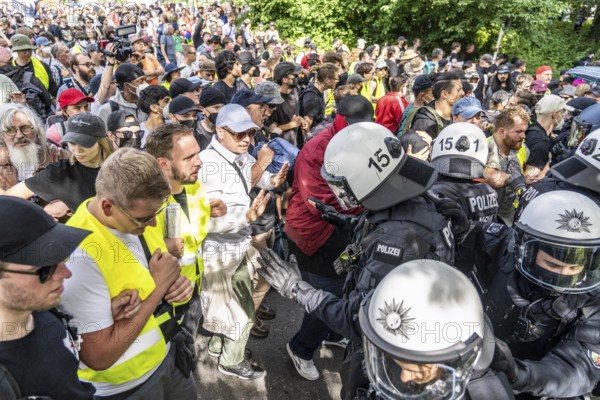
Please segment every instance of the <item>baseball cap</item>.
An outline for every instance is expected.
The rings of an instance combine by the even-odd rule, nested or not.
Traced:
[[[89,148],[96,144],[97,140],[102,137],[106,137],[106,126],[103,120],[99,117],[89,112],[85,112],[76,115],[70,118],[67,122],[67,127],[65,135],[61,139],[60,143],[72,142],[80,145],[84,147]]]
[[[221,41],[221,36],[217,35],[213,35],[211,39],[211,42],[214,43],[219,43],[220,45]]]
[[[387,64],[384,60],[380,59],[378,60],[377,60],[375,64],[375,68],[378,69],[388,68],[388,66]]]
[[[421,92],[433,86],[434,82],[430,75],[424,75],[426,74],[422,75],[419,75],[415,80],[413,84],[413,93],[416,95]]]
[[[543,81],[539,80],[534,80],[530,86],[531,90],[537,93],[543,93],[547,91],[548,87],[547,83]]]
[[[539,100],[535,107],[535,111],[537,115],[542,114],[549,114],[558,111],[563,110],[572,111],[575,109],[572,107],[567,105],[563,99],[556,95],[551,94],[543,97]]]
[[[189,92],[193,92],[201,87],[202,83],[199,81],[193,82],[188,79],[184,78],[179,78],[172,82],[169,89],[171,98],[174,98],[184,93]]]
[[[305,70],[299,65],[291,62],[280,62],[275,66],[273,74],[275,81],[281,81],[285,77],[290,74],[297,74]]]
[[[598,84],[592,84],[590,88],[586,93],[590,93],[594,95],[596,97],[600,97],[600,85]]]
[[[222,128],[226,128],[236,133],[241,133],[251,129],[260,129],[252,120],[245,108],[238,104],[226,104],[218,113],[216,123],[216,127]]]
[[[134,114],[129,111],[123,110],[118,110],[110,113],[107,119],[106,125],[107,127],[107,131],[115,131],[121,128],[134,126],[138,126],[141,124],[137,119]],[[134,118],[134,121],[127,122],[126,119],[132,117]]]
[[[273,98],[268,104],[274,105],[278,105],[283,103],[286,101],[282,97],[280,91],[280,86],[272,81],[261,81],[255,88],[256,93],[263,96]]]
[[[86,46],[86,53],[90,54],[91,53],[95,51],[102,51],[96,43],[91,43]]]
[[[366,80],[364,77],[357,73],[354,73],[350,75],[347,80],[347,84],[353,84],[365,82]]]
[[[496,71],[500,74],[501,73],[510,73],[510,69],[508,65],[506,64],[502,64],[498,69],[498,71]]]
[[[535,73],[537,75],[541,74],[547,71],[552,71],[552,67],[548,65],[543,65],[538,68]]]
[[[199,70],[202,71],[216,71],[215,64],[215,62],[211,60],[205,60],[199,63]]]
[[[14,53],[16,51],[31,50],[35,50],[38,48],[34,45],[33,45],[28,37],[22,34],[16,34],[11,37],[11,41],[12,45],[11,49]]]
[[[0,261],[39,267],[53,265],[65,260],[76,248],[83,239],[92,232],[57,223],[53,218],[40,207],[26,200],[10,196],[0,196],[0,218],[3,222],[0,227]]]
[[[249,51],[244,51],[239,54],[240,63],[243,65],[250,64],[256,66],[260,65],[260,61],[254,58],[252,54],[253,53],[247,52]]]
[[[89,87],[89,91],[94,94],[98,93],[100,86],[101,82],[102,74],[96,74],[90,81]]]
[[[182,115],[191,111],[198,111],[198,107],[194,103],[194,101],[189,98],[185,96],[178,96],[173,98],[169,104],[169,112],[178,115]]]
[[[567,102],[567,105],[572,107],[578,110],[582,111],[588,107],[597,104],[596,100],[592,98],[588,97],[577,97]]]
[[[452,109],[452,116],[462,115],[464,117],[468,119],[473,118],[477,114],[484,111],[479,100],[474,97],[463,97],[455,103]]]
[[[575,97],[575,93],[576,89],[573,85],[564,85],[560,90],[558,94],[560,97],[560,95],[564,95],[570,97]]]
[[[70,88],[61,92],[58,98],[59,105],[62,110],[67,106],[76,104],[83,100],[87,101],[89,103],[95,102],[94,98],[87,96],[82,92],[78,89],[74,88]]]
[[[364,96],[358,95],[351,95],[343,98],[337,107],[337,114],[344,116],[349,125],[350,124],[361,122],[372,122],[374,115],[374,109],[372,105]]]
[[[50,44],[50,42],[46,37],[40,36],[35,41],[36,46],[44,46]]]
[[[123,85],[124,83],[128,83],[133,81],[141,76],[144,76],[144,73],[142,69],[136,65],[129,63],[121,63],[117,68],[115,72],[115,80],[118,85]]]
[[[207,87],[201,91],[199,102],[199,105],[205,108],[211,106],[220,104],[224,105],[228,103],[226,98],[224,94],[219,90],[213,87]]]
[[[259,94],[251,90],[244,89],[237,92],[232,98],[230,103],[234,104],[238,104],[244,107],[246,107],[252,104],[264,104],[268,103],[273,99],[270,97],[266,97]]]

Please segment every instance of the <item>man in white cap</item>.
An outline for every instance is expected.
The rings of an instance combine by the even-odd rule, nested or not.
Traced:
[[[247,379],[256,379],[264,376],[264,370],[244,359],[244,351],[255,316],[252,279],[257,251],[249,245],[251,238],[250,224],[262,214],[270,197],[264,190],[251,203],[249,192],[256,185],[268,189],[276,188],[285,181],[288,169],[287,162],[277,174],[272,174],[265,170],[271,163],[274,153],[265,144],[258,154],[258,161],[248,153],[248,148],[259,128],[240,104],[227,104],[218,113],[216,123],[216,133],[207,149],[199,153],[203,164],[198,180],[203,184],[207,197],[220,199],[226,204],[227,212],[223,217],[209,219],[208,234],[204,241],[204,276],[201,294],[204,311],[204,328],[215,334],[209,344],[209,355],[219,357],[218,370],[225,374]]]
[[[564,115],[565,111],[573,111],[574,109],[566,104],[565,100],[556,95],[546,95],[535,105],[536,122],[529,126],[526,132],[525,144],[530,151],[524,176],[528,179],[527,183],[532,183],[541,179],[545,176],[549,168],[550,154],[553,144],[550,136],[553,130],[560,130],[564,123]]]

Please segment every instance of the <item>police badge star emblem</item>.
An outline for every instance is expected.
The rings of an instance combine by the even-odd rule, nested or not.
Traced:
[[[583,212],[579,212],[574,209],[571,211],[565,210],[564,214],[559,214],[560,219],[554,221],[559,223],[558,230],[567,230],[567,232],[573,232],[578,233],[589,232],[591,231],[587,228],[593,224],[588,222],[589,218],[584,216]]]
[[[408,314],[411,308],[404,308],[403,301],[398,305],[393,298],[391,304],[387,302],[384,302],[384,308],[379,308],[380,317],[376,319],[383,327],[388,332],[396,336],[401,335],[408,340],[409,326],[410,322],[416,319],[408,316]]]
[[[589,357],[592,364],[595,368],[600,369],[600,354],[599,354],[588,349],[588,357]]]

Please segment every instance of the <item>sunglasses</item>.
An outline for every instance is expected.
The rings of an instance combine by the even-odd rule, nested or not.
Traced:
[[[148,217],[144,218],[136,218],[127,213],[123,208],[115,203],[116,207],[124,214],[133,222],[136,224],[138,228],[142,228],[146,226],[154,220],[162,211],[166,209],[166,204],[157,211],[152,215]]]
[[[140,132],[142,132],[142,130],[133,131],[129,130],[125,130],[123,131],[116,131],[116,133],[117,133],[123,134],[123,139],[126,140],[130,140],[133,136],[135,133],[138,137],[140,136]]]
[[[222,128],[226,131],[233,136],[236,141],[240,141],[244,139],[245,136],[248,136],[249,139],[253,139],[257,132],[256,130],[252,129],[239,133],[234,132],[226,128]]]
[[[43,284],[49,281],[54,274],[59,264],[55,264],[53,265],[40,267],[33,271],[25,271],[6,269],[2,269],[1,272],[7,272],[26,275],[37,275],[41,284]]]

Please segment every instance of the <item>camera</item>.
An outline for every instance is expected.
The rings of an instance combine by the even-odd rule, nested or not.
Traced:
[[[136,25],[123,25],[115,28],[115,36],[110,39],[110,43],[115,43],[114,52],[110,52],[104,48],[103,51],[106,56],[111,57],[115,57],[117,61],[121,62],[125,62],[132,56],[133,50],[131,43],[128,39],[130,34],[136,34]]]

